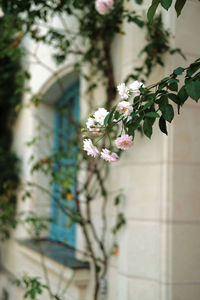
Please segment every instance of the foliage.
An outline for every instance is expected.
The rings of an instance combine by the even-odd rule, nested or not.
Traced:
[[[152,0],[152,3],[148,10],[147,15],[148,18],[151,23],[152,21],[154,16],[159,5],[160,3],[162,7],[167,10],[172,6],[172,0]],[[176,0],[175,5],[175,9],[178,17],[180,15],[183,8],[186,2],[186,0]]]
[[[18,25],[24,36],[27,32],[37,42],[42,42],[52,47],[55,59],[59,65],[72,55],[76,56],[76,67],[79,68],[83,64],[92,66],[91,74],[82,74],[90,83],[88,87],[88,91],[94,89],[101,81],[106,86],[107,92],[107,106],[113,101],[115,96],[115,84],[113,74],[111,56],[110,50],[112,41],[116,34],[121,34],[121,26],[124,20],[142,27],[144,23],[135,11],[129,11],[123,7],[125,0],[116,1],[113,9],[109,15],[103,16],[98,13],[95,8],[95,1],[88,2],[87,0],[75,1],[58,1],[52,2],[31,0],[23,1],[7,1],[1,0],[0,4],[6,14],[17,14],[19,19]],[[48,24],[48,19],[58,17],[64,29],[58,29]],[[65,21],[68,18],[76,25],[74,31],[69,27]],[[45,33],[40,32],[44,25]]]
[[[9,231],[10,227],[15,227],[16,225],[15,211],[16,195],[16,190],[19,182],[18,173],[18,160],[15,154],[8,152],[1,148],[0,151],[0,171],[1,169],[0,178],[0,238],[3,239],[7,238],[9,235]]]
[[[22,279],[17,281],[17,285],[19,286],[23,286],[26,290],[25,294],[24,295],[25,300],[27,298],[32,299],[36,299],[37,296],[42,294],[44,289],[48,289],[48,286],[42,283],[39,277],[31,277],[26,274],[25,274]]]
[[[126,84],[130,79],[139,80],[145,82],[146,80],[151,74],[154,68],[158,65],[164,66],[164,55],[168,53],[172,55],[178,52],[184,59],[185,57],[182,52],[179,48],[171,49],[169,42],[170,34],[169,30],[165,29],[163,23],[161,13],[154,18],[152,22],[144,21],[144,27],[146,30],[146,44],[140,52],[138,57],[144,56],[143,62],[140,67],[135,68],[131,74],[125,79]]]
[[[153,126],[157,118],[159,118],[159,128],[163,133],[168,134],[166,122],[171,123],[174,117],[174,109],[171,103],[175,103],[179,114],[180,108],[190,96],[197,103],[200,97],[200,59],[196,59],[189,67],[184,68],[180,67],[176,68],[170,76],[166,77],[160,81],[146,88],[143,83],[136,81],[132,83],[133,88],[132,90],[131,85],[128,87],[123,83],[117,87],[122,100],[126,100],[131,98],[131,94],[133,94],[133,102],[123,101],[111,108],[111,110],[105,117],[103,126],[101,126],[95,118],[95,114],[89,117],[94,119],[94,129],[91,128],[83,129],[83,131],[87,131],[89,129],[88,136],[83,136],[86,138],[93,138],[95,145],[102,139],[108,138],[109,149],[106,149],[111,156],[114,147],[111,142],[113,138],[119,155],[121,150],[128,149],[131,145],[135,135],[135,130],[142,128],[145,135],[149,138],[151,138],[153,130]],[[151,6],[148,11],[147,15],[150,22],[152,24],[155,12],[160,2],[165,9],[168,9],[171,5],[173,1],[161,1],[153,0]],[[182,4],[177,0],[175,6],[178,17],[186,1],[183,1]],[[120,138],[120,142],[125,139],[129,144],[126,148],[122,148],[117,142]],[[179,81],[178,77],[183,74],[185,77],[184,85],[180,87],[178,86]],[[95,127],[98,127],[99,132],[97,142],[90,132],[96,131]],[[181,53],[179,48],[174,50],[177,51]],[[123,106],[124,112],[120,106],[119,105]],[[102,152],[101,153],[101,157],[104,159]],[[138,71],[143,71],[143,66],[140,70]],[[91,147],[95,147],[92,143]],[[87,155],[91,155],[89,151]]]
[[[171,123],[174,117],[174,105],[176,105],[179,114],[180,109],[190,96],[196,103],[200,98],[200,59],[198,59],[188,67],[184,68],[180,67],[176,68],[169,76],[154,84],[147,87],[141,86],[139,89],[139,95],[133,95],[132,103],[130,103],[131,94],[128,101],[132,107],[132,111],[128,117],[122,113],[119,112],[117,105],[113,107],[109,114],[107,116],[104,121],[104,126],[101,127],[100,132],[97,138],[98,142],[101,138],[107,136],[110,149],[113,150],[113,144],[110,145],[110,141],[116,139],[117,136],[121,136],[123,132],[134,139],[135,132],[139,126],[142,126],[144,134],[149,138],[151,138],[153,130],[153,126],[157,118],[159,119],[159,128],[163,133],[168,134],[166,122]],[[178,85],[181,74],[185,76],[184,86],[179,87]],[[95,138],[93,138],[93,139],[95,143]]]
[[[54,56],[58,64],[62,63],[72,54],[76,56],[77,66],[89,64],[93,67],[91,74],[82,74],[89,83],[88,90],[89,92],[101,82],[106,85],[107,97],[106,102],[109,107],[115,97],[115,85],[112,66],[111,49],[111,43],[116,34],[121,33],[121,25],[124,20],[134,23],[141,27],[143,26],[143,22],[139,16],[134,12],[127,11],[124,7],[124,1],[120,1],[116,2],[115,7],[110,16],[104,17],[97,13],[94,2],[83,1],[59,1],[52,3],[45,1],[1,1],[2,6],[5,14],[10,20],[10,27],[14,24],[17,32],[15,39],[11,44],[13,50],[21,41],[22,37],[28,34],[38,43],[42,42],[53,48]],[[99,278],[105,277],[108,263],[111,253],[110,249],[107,249],[104,241],[107,230],[106,217],[107,194],[104,181],[106,177],[107,167],[89,162],[86,167],[88,172],[84,182],[76,192],[76,207],[66,206],[64,210],[71,223],[78,223],[82,228],[86,242],[89,256],[96,270],[95,278],[96,282],[95,297],[97,297],[99,286]],[[72,172],[75,170],[69,166],[65,171],[62,166],[62,162],[63,158],[69,158],[69,154],[62,149],[57,153],[52,153],[52,155],[44,157],[37,161],[33,162],[32,173],[41,172],[52,178],[50,184],[59,186],[59,192],[61,198],[72,193]],[[97,234],[97,230],[94,222],[91,217],[91,202],[99,196],[103,197],[102,211],[101,213],[103,224],[101,235]],[[46,219],[30,214],[24,221],[33,234],[39,237],[43,229],[46,229]],[[63,24],[63,30],[55,28],[48,23],[49,18],[53,18],[58,16]],[[62,21],[68,18],[72,18],[77,25],[77,29],[75,33]],[[37,187],[51,196],[51,190],[44,191],[43,187],[37,185],[28,183],[28,189],[24,194],[23,198],[30,197],[30,187]],[[82,165],[81,160],[87,162],[85,154],[81,153],[78,160],[77,171],[82,169]],[[126,223],[122,221],[122,213],[120,220],[117,216],[115,234]],[[81,206],[81,197],[85,197],[86,201],[87,213],[83,213]],[[36,137],[26,145],[31,146],[38,142],[40,138]],[[78,126],[76,141],[80,139],[80,126]],[[60,199],[55,199],[63,212],[63,208]],[[98,255],[95,251],[95,246],[98,246],[99,251]],[[41,28],[46,26],[45,34],[43,34]],[[55,164],[62,167],[55,170]],[[14,12],[17,18],[13,17]],[[26,287],[29,292],[29,285]]]
[[[49,224],[53,221],[52,220],[50,217],[42,216],[38,216],[35,212],[29,211],[27,216],[27,213],[22,213],[21,211],[21,223],[23,223],[27,229],[27,232],[34,238],[39,238],[41,237],[43,232],[45,231],[49,228]],[[27,192],[26,195],[23,196],[26,198],[31,195],[29,193],[27,196]]]
[[[0,178],[0,237],[3,239],[9,237],[9,229],[16,226],[15,210],[16,196],[16,192],[19,182],[19,162],[17,156],[9,149],[11,148],[12,136],[11,127],[15,119],[20,102],[25,76],[25,72],[21,70],[20,61],[23,54],[22,49],[15,44],[17,32],[15,27],[8,16],[0,19],[1,32],[0,33],[0,76],[1,80],[0,85],[0,171],[1,169]]]

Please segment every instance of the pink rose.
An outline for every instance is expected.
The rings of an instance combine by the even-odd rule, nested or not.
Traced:
[[[113,162],[117,160],[119,158],[117,154],[113,152],[112,152],[109,150],[105,148],[103,150],[102,148],[101,157],[101,158],[109,162]]]
[[[97,126],[95,122],[94,118],[89,117],[86,123],[87,129],[92,132],[93,137],[94,136],[98,136],[100,131],[100,128],[96,127]]]
[[[126,135],[122,135],[122,136],[118,138],[115,141],[115,145],[116,143],[117,148],[124,150],[125,150],[129,149],[132,145],[133,144],[132,137],[133,136]]]
[[[99,151],[98,151],[97,147],[94,146],[91,140],[92,139],[87,139],[83,140],[83,147],[84,149],[87,153],[87,155],[92,155],[90,156],[97,157],[99,155]]]
[[[96,0],[95,4],[96,10],[97,10],[99,14],[104,15],[109,14],[110,12],[113,8],[114,0]]]
[[[128,117],[131,113],[133,110],[133,108],[131,104],[127,101],[122,101],[118,104],[117,108],[117,112],[118,111],[123,114],[124,114],[124,116]]]

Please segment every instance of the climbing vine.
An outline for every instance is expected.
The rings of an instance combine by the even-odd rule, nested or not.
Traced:
[[[164,59],[166,56],[166,54],[174,55],[176,53],[180,54],[185,60],[185,57],[180,48],[171,48],[169,41],[171,33],[164,27],[162,19],[162,13],[156,15],[152,21],[146,20],[144,22],[144,28],[146,32],[146,43],[140,52],[138,56],[143,58],[141,65],[133,70],[130,75],[128,75],[125,81],[126,83],[132,80],[139,80],[144,82],[148,79],[152,72],[155,67],[159,65],[164,67]]]
[[[15,214],[16,193],[19,183],[19,160],[15,153],[11,150],[12,138],[12,126],[16,117],[18,108],[20,103],[26,74],[22,69],[20,63],[23,53],[21,48],[14,44],[16,39],[17,31],[12,25],[9,16],[2,16],[0,19],[0,26],[1,30],[0,35],[0,76],[1,80],[0,85],[0,171],[0,238],[3,239],[8,238],[10,227],[15,227],[17,222]]]
[[[89,118],[86,124],[87,128],[82,130],[88,133],[83,142],[83,147],[87,154],[94,157],[100,157],[106,161],[113,162],[118,159],[122,151],[130,148],[133,144],[135,132],[138,128],[142,128],[145,135],[150,139],[153,131],[153,126],[157,118],[159,119],[159,128],[163,133],[168,134],[166,122],[172,122],[174,115],[174,109],[171,103],[176,103],[178,113],[185,102],[190,96],[197,103],[200,97],[200,59],[196,59],[190,66],[185,68],[179,67],[174,70],[173,73],[153,85],[145,87],[144,82],[134,81],[127,87],[125,83],[121,83],[117,88],[122,101],[117,105],[113,106],[110,112],[101,107],[93,114]],[[167,10],[171,5],[172,1],[165,1],[153,0],[147,14],[150,24],[153,25],[153,18],[159,3]],[[175,7],[178,17],[186,1],[181,1],[176,0]],[[184,74],[184,84],[179,88],[179,76]],[[151,67],[149,69],[148,57],[146,61],[146,76]],[[104,142],[101,146],[100,140],[107,138],[107,149]],[[162,66],[162,60],[158,57],[155,61]],[[180,49],[173,49],[169,52],[178,52],[182,55]],[[144,66],[135,70],[139,72],[144,71]],[[134,73],[131,78],[137,78]],[[94,138],[93,133],[98,131]],[[167,52],[169,50],[167,44],[166,45]],[[99,143],[100,149],[97,148]],[[144,49],[149,49],[145,47]]]
[[[92,142],[90,138],[84,139],[84,149],[89,156],[98,157],[100,153],[103,159],[111,162],[116,161],[119,157],[116,152],[112,152],[113,148],[118,149],[119,154],[121,154],[121,150],[128,150],[133,144],[135,133],[139,126],[142,126],[144,134],[149,138],[151,138],[153,130],[153,126],[157,118],[159,119],[159,127],[161,131],[167,135],[167,127],[166,122],[171,123],[174,117],[174,110],[172,103],[176,104],[178,113],[180,113],[180,109],[190,96],[196,103],[200,98],[200,59],[198,59],[187,68],[177,67],[169,76],[150,86],[145,87],[142,82],[135,81],[128,87],[123,83],[117,87],[120,95],[123,100],[113,107],[110,112],[109,112],[102,108],[98,109],[90,118],[94,123],[90,122],[88,128],[90,133],[98,130],[98,135],[96,138],[97,142],[103,138],[108,137],[108,141],[109,149],[105,148],[100,152]],[[185,84],[179,88],[178,85],[179,81],[178,77],[183,74],[185,75]],[[99,114],[101,114],[101,121],[99,118]],[[114,140],[113,144],[109,141]],[[93,137],[94,143],[96,139]]]

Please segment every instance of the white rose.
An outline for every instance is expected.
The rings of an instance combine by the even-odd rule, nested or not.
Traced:
[[[117,88],[118,91],[120,96],[121,96],[122,99],[128,99],[129,95],[130,96],[129,92],[129,88],[127,87],[126,87],[125,83],[122,83],[118,85]]]
[[[102,127],[104,124],[104,120],[108,113],[109,113],[106,109],[102,108],[99,108],[94,114],[95,121],[101,125]]]
[[[143,82],[140,82],[136,80],[137,81],[135,81],[129,85],[129,89],[131,90],[134,96],[140,96],[141,93],[139,89],[139,88],[143,87],[141,88],[145,88],[145,86]]]

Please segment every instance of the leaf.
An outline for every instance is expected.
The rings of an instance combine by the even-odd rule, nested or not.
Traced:
[[[110,118],[111,113],[108,113],[105,118],[104,121],[104,125],[106,126]]]
[[[158,103],[159,108],[164,105],[168,104],[168,98],[166,94],[164,95],[163,95],[158,99],[156,101],[157,105]]]
[[[168,135],[166,124],[166,122],[162,116],[161,116],[159,120],[159,127],[161,131],[167,135]]]
[[[158,87],[158,91],[160,91],[165,87],[167,86],[167,82],[161,82]]]
[[[135,135],[135,130],[137,130],[133,127],[135,126],[131,126],[131,125],[126,128],[128,128],[127,133],[128,135],[133,137],[133,140]],[[139,128],[139,125],[138,126]]]
[[[157,113],[155,112],[149,112],[145,114],[145,117],[157,118],[161,116]]]
[[[179,67],[177,68],[172,72],[176,75],[181,75],[184,71],[185,70],[181,67]]]
[[[146,110],[148,108],[153,104],[154,100],[154,98],[153,98],[151,99],[150,100],[150,101],[146,103],[142,109],[142,110]]]
[[[164,8],[167,10],[168,10],[172,3],[172,0],[160,0],[161,4],[163,7]]]
[[[139,26],[141,29],[144,25],[144,21],[139,18],[141,17],[135,16],[131,18],[128,18],[128,22],[133,22]]]
[[[147,15],[147,17],[150,23],[151,23],[155,14],[157,8],[160,2],[160,0],[152,0],[152,3],[148,10]]]
[[[100,273],[101,269],[101,266],[100,266],[96,264],[96,272],[99,273]]]
[[[172,49],[168,52],[172,55],[176,53],[177,53],[181,56],[182,56],[183,59],[186,60],[186,58],[184,54],[181,50],[180,48],[176,48]]]
[[[200,67],[200,64],[198,63],[194,63],[190,65],[187,71],[187,76],[189,76],[189,77],[193,75]]]
[[[178,83],[180,81],[178,79],[174,78],[173,78],[169,80],[169,84],[174,83]]]
[[[151,138],[152,132],[152,127],[155,121],[155,118],[146,118],[144,119],[143,128],[144,134],[149,138]]]
[[[120,204],[120,195],[118,195],[115,197],[114,204],[116,206]]]
[[[168,87],[171,91],[178,91],[178,84],[175,82],[171,83],[170,83]]]
[[[133,132],[139,127],[141,120],[142,122],[143,116],[138,117],[134,118],[133,122],[128,126],[128,132],[130,129],[130,132]]]
[[[122,226],[126,224],[126,221],[124,217],[123,213],[119,213],[117,216],[116,224],[112,229],[112,233],[115,234],[117,233]]]
[[[185,86],[183,86],[179,91],[178,93],[179,103],[181,106],[184,104],[188,97],[188,94],[187,94]]]
[[[172,93],[168,93],[170,94],[167,94],[168,98],[169,98],[174,102],[177,104],[179,104],[179,98],[177,97],[178,96]]]
[[[183,8],[186,2],[186,0],[176,0],[175,7],[177,13],[177,17],[180,15]]]
[[[171,104],[167,104],[165,105],[160,107],[160,109],[162,113],[163,118],[167,121],[170,122],[173,120],[174,116],[174,112],[173,108]]]
[[[105,126],[109,123],[110,123],[111,120],[115,111],[117,105],[115,105],[112,109],[110,113],[108,113],[104,120],[104,124]]]
[[[192,81],[186,84],[186,89],[187,93],[191,98],[197,102],[198,102],[198,100],[200,97],[200,81]]]

